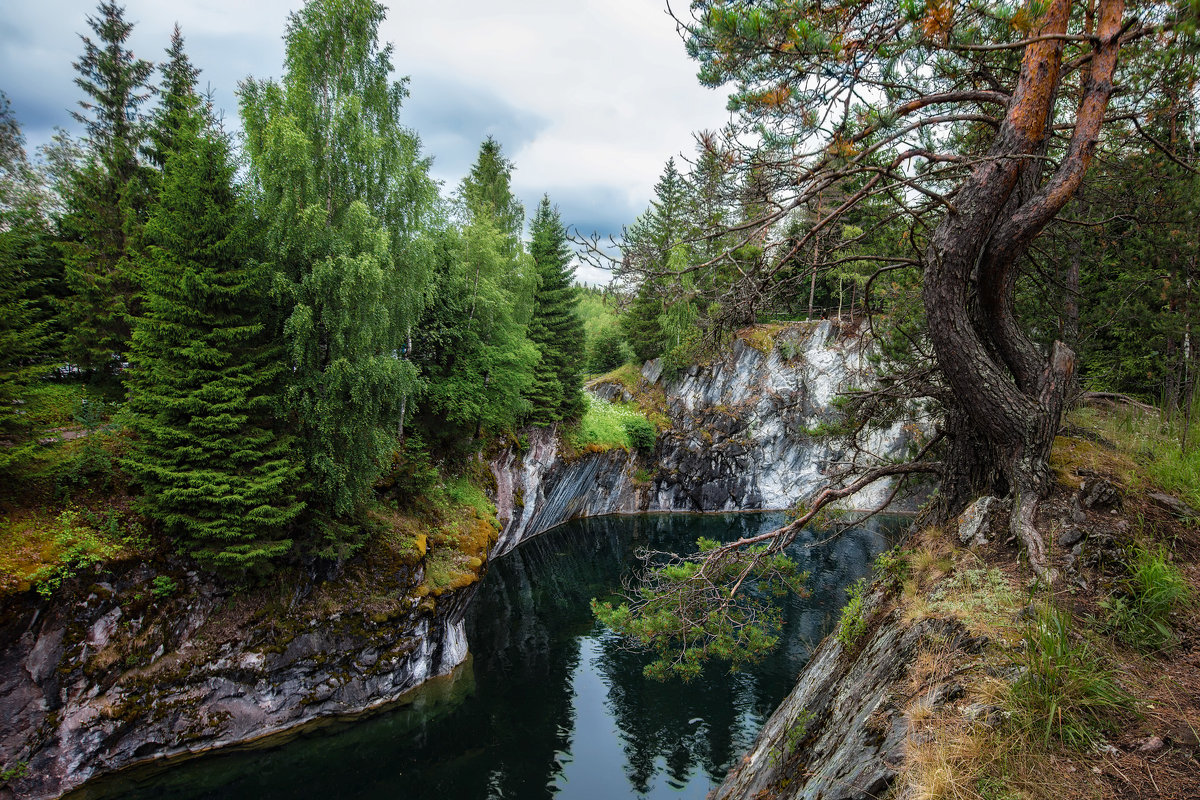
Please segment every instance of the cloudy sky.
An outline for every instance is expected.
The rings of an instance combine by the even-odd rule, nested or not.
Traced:
[[[724,92],[701,88],[662,0],[384,0],[390,9],[380,37],[395,44],[393,60],[398,74],[411,76],[406,123],[420,134],[427,154],[434,156],[434,175],[452,189],[468,170],[482,138],[493,134],[515,165],[514,189],[530,213],[545,191],[559,205],[565,222],[584,231],[616,232],[646,207],[654,182],[668,157],[691,150],[693,131],[718,128],[726,121]],[[180,22],[192,61],[202,69],[201,85],[210,84],[228,120],[237,120],[235,86],[244,76],[279,77],[283,58],[282,36],[288,12],[300,6],[303,0],[128,0],[126,18],[136,24],[130,41],[137,56],[158,62],[176,21]],[[79,0],[4,0],[0,42],[0,88],[9,96],[31,151],[49,139],[55,126],[76,130],[69,113],[80,97],[71,63],[81,54],[80,33],[90,33],[85,20],[96,4]]]

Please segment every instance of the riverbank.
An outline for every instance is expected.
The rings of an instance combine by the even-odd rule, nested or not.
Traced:
[[[1200,528],[1194,511],[1156,486],[1151,450],[1117,430],[1125,421],[1084,413],[1056,443],[1053,463],[1058,483],[1037,519],[1062,577],[1051,588],[1037,585],[1007,531],[1007,509],[996,499],[978,504],[952,527],[923,529],[877,565],[875,582],[846,608],[838,633],[827,638],[749,752],[723,783],[717,798],[948,798],[978,800],[1089,798],[1176,798],[1200,796],[1200,614],[1194,600],[1200,597]]]

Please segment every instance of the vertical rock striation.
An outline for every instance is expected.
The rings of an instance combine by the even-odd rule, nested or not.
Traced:
[[[647,363],[637,388],[614,382],[594,384],[590,390],[603,400],[643,400],[668,419],[671,427],[661,432],[653,455],[640,457],[620,450],[564,458],[553,435],[544,429],[532,433],[525,453],[510,448],[491,464],[497,485],[497,506],[503,530],[493,556],[506,552],[519,542],[571,518],[638,511],[723,511],[787,509],[814,494],[849,455],[837,440],[812,435],[813,428],[835,420],[833,402],[838,393],[856,385],[869,368],[865,343],[859,335],[843,335],[832,321],[784,325],[770,338],[756,344],[747,338],[736,338],[724,358],[667,379],[656,362]],[[898,455],[909,442],[903,422],[871,434],[868,448],[881,459]],[[881,482],[850,499],[849,507],[874,508],[886,498],[889,486]]]

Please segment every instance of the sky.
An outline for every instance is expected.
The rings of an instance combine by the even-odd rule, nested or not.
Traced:
[[[485,136],[495,136],[514,165],[513,190],[531,215],[544,192],[560,209],[565,224],[584,233],[616,234],[649,204],[654,183],[669,157],[692,152],[694,131],[720,128],[727,120],[724,91],[701,88],[663,0],[383,0],[390,10],[379,39],[395,44],[392,60],[398,75],[411,77],[403,121],[420,135],[425,154],[434,157],[432,174],[451,191],[468,171]],[[200,86],[210,86],[230,128],[237,128],[236,83],[246,77],[279,78],[282,71],[285,20],[302,0],[127,0],[126,19],[136,24],[129,42],[137,57],[160,62],[175,21],[181,25],[190,59],[201,69]],[[72,64],[82,53],[81,33],[92,35],[85,18],[95,14],[96,4],[79,0],[0,0],[0,89],[8,95],[31,152],[49,140],[56,126],[79,132],[70,114],[81,96]],[[578,277],[594,284],[606,276],[582,265]]]

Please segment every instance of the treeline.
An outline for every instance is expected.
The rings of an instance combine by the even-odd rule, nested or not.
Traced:
[[[824,318],[858,321],[868,312],[889,323],[875,331],[900,336],[904,350],[923,335],[920,254],[930,231],[897,213],[894,198],[882,193],[859,195],[867,179],[857,175],[828,184],[798,207],[779,200],[790,176],[785,162],[769,163],[762,150],[749,157],[721,134],[702,134],[685,173],[672,158],[665,166],[648,209],[625,232],[617,274],[621,282],[621,336],[612,331],[593,342],[592,367],[612,368],[630,354],[637,360],[663,356],[668,370],[689,364],[702,344],[753,323]],[[1194,335],[1200,316],[1200,178],[1185,162],[1195,161],[1194,122],[1182,100],[1144,125],[1146,135],[1110,137],[1083,187],[1023,266],[1017,292],[1022,316],[1031,320],[1031,334],[1045,347],[1058,338],[1079,354],[1078,388],[1125,393],[1161,406],[1169,413],[1189,413],[1196,400],[1200,353]],[[893,154],[883,152],[874,159],[881,172]]]
[[[34,165],[6,100],[0,118],[0,472],[14,481],[36,445],[21,400],[35,382],[70,375],[124,396],[120,419],[130,440],[121,462],[142,497],[143,511],[182,549],[208,567],[232,576],[254,576],[289,558],[344,558],[360,543],[380,475],[439,458],[451,464],[479,450],[482,440],[526,424],[549,425],[582,413],[583,331],[564,224],[548,198],[542,198],[524,242],[525,212],[510,190],[511,164],[493,139],[483,142],[472,170],[450,198],[440,195],[417,135],[400,122],[406,84],[392,78],[391,48],[376,41],[385,8],[373,0],[311,0],[287,20],[285,73],[280,81],[246,79],[239,88],[241,131],[226,131],[203,93],[177,27],[158,69],[126,46],[132,27],[117,3],[101,2],[76,62],[81,140],[60,134]]]
[[[715,342],[730,331],[761,322],[828,317],[852,319],[866,310],[864,287],[876,263],[859,255],[886,256],[897,253],[904,234],[879,202],[861,202],[836,230],[820,227],[823,214],[855,192],[852,186],[829,187],[815,206],[783,213],[776,200],[772,174],[764,163],[744,170],[718,134],[701,133],[686,172],[681,172],[674,157],[666,163],[648,208],[623,232],[620,263],[615,272],[626,297],[620,323],[625,339],[636,360],[662,357],[668,371],[688,365],[706,341]],[[770,233],[759,224],[765,217],[778,217]],[[852,254],[830,263],[829,254],[835,249]]]

